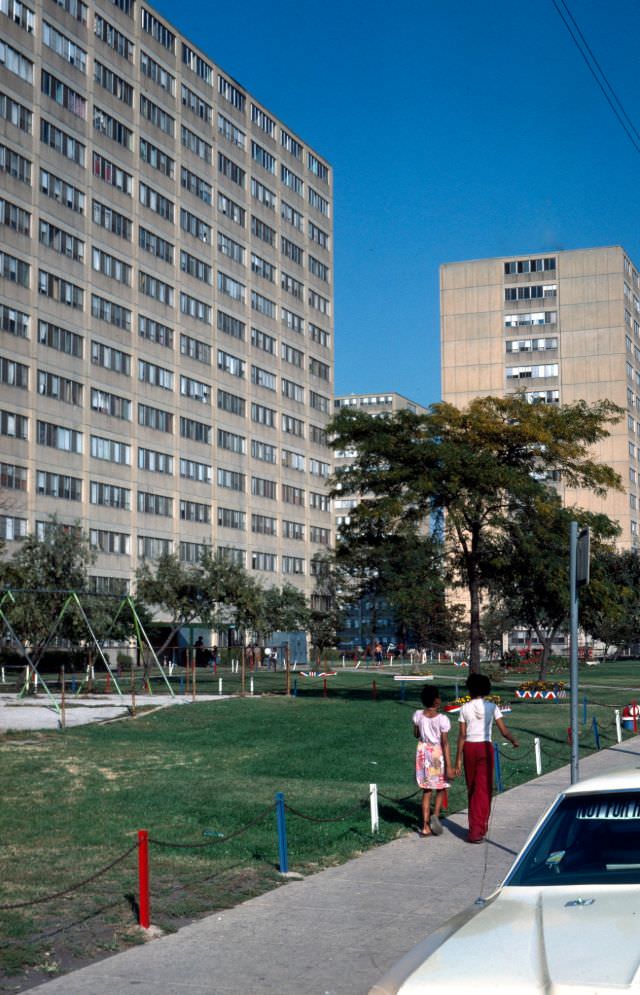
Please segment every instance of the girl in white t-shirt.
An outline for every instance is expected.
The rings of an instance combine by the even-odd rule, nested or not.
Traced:
[[[485,696],[491,692],[491,682],[486,675],[472,673],[465,683],[471,699],[462,706],[459,713],[459,732],[455,770],[456,775],[460,775],[463,758],[468,797],[468,810],[469,830],[467,841],[471,843],[481,843],[488,831],[493,783],[494,756],[492,741],[492,727],[494,720],[501,734],[517,748],[518,742],[505,725],[500,709],[494,702],[486,701]]]
[[[423,789],[422,806],[422,827],[418,834],[423,837],[442,834],[443,830],[440,820],[444,790],[449,786],[446,778],[451,777],[451,762],[448,735],[451,725],[449,718],[439,713],[441,701],[438,688],[426,684],[421,693],[421,699],[425,709],[415,711],[412,718],[415,736],[419,740],[416,753],[416,779],[419,787]],[[434,812],[431,816],[431,796],[435,792]]]

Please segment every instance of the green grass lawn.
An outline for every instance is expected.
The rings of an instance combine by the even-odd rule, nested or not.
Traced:
[[[337,671],[324,698],[322,680],[295,676],[297,697],[283,697],[285,675],[261,672],[254,675],[255,696],[215,702],[197,702],[115,722],[59,732],[10,734],[0,738],[3,804],[0,816],[0,905],[33,900],[85,879],[125,852],[135,842],[137,829],[148,829],[152,839],[179,844],[204,844],[193,848],[151,845],[152,922],[168,930],[204,913],[229,906],[279,885],[274,793],[283,790],[287,803],[307,818],[288,813],[289,869],[305,874],[344,860],[416,826],[420,795],[396,803],[416,792],[411,714],[418,705],[420,685],[407,684],[405,701],[390,674]],[[136,851],[109,871],[66,897],[16,910],[0,910],[0,963],[6,983],[11,971],[24,972],[10,978],[11,989],[140,939],[136,924]],[[506,789],[535,776],[533,737],[541,737],[544,771],[569,762],[569,699],[554,703],[514,702],[507,722],[522,742],[519,751],[502,745],[502,773]],[[618,687],[633,688],[638,666],[626,663],[581,671],[588,698],[587,721],[579,730],[582,753],[593,750],[592,716],[599,721],[602,747],[615,742],[613,707],[621,707],[635,695]],[[445,701],[454,697],[456,678],[462,690],[466,674],[433,664]],[[369,782],[379,787],[381,831],[372,837],[368,803]],[[449,790],[450,812],[466,807],[465,790],[461,778]],[[216,692],[217,677],[198,673],[198,690]],[[225,693],[238,688],[239,676],[223,673]],[[513,686],[495,686],[505,703],[512,700]]]

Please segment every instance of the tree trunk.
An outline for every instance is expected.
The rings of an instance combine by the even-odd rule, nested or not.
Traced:
[[[470,573],[469,580],[470,610],[470,654],[469,665],[471,673],[480,673],[480,651],[482,635],[481,636],[480,614],[480,586],[474,576]]]

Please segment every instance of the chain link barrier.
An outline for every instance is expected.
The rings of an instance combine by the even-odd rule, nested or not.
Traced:
[[[333,823],[342,821],[365,808],[369,803],[369,797],[360,800],[352,809],[337,817],[325,818],[314,817],[301,812],[285,802],[285,811],[304,820],[315,823]]]
[[[224,843],[229,841],[243,834],[265,819],[269,814],[273,813],[273,806],[269,805],[251,822],[232,833],[219,838],[211,839],[195,843],[185,843],[155,839],[150,836],[148,842],[155,845],[181,849],[198,849]]]

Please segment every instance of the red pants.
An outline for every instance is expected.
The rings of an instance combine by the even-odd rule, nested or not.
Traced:
[[[478,840],[487,835],[493,787],[493,767],[494,763],[493,746],[491,742],[470,742],[466,741],[463,748],[464,769],[468,795],[469,840]]]

